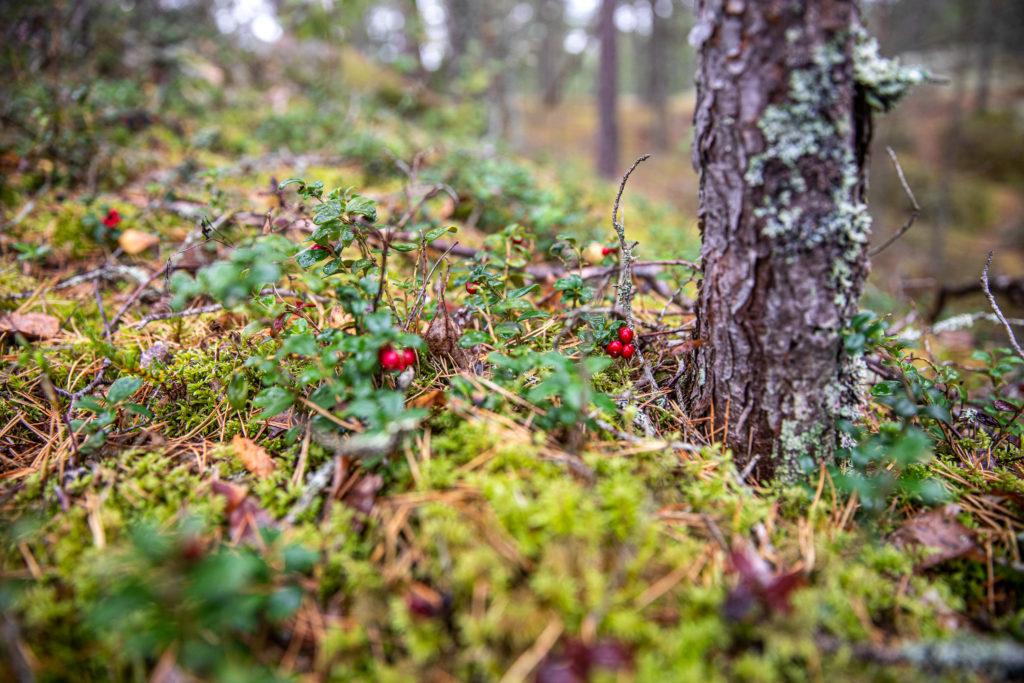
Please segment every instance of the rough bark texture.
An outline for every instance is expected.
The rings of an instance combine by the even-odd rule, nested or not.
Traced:
[[[853,0],[699,0],[691,41],[700,48],[693,162],[700,173],[703,281],[699,297],[697,337],[709,340],[696,352],[688,392],[695,415],[714,415],[714,430],[723,433],[740,467],[757,457],[757,478],[795,479],[805,463],[831,459],[835,444],[834,422],[845,406],[856,403],[845,369],[841,332],[855,311],[869,266],[866,251],[871,224],[865,206],[865,160],[870,132],[870,114],[854,71],[860,18]]]
[[[597,146],[597,164],[599,173],[606,178],[614,178],[619,171],[618,152],[617,100],[618,90],[617,32],[614,22],[614,16],[617,0],[602,0],[599,12],[598,29],[600,44],[600,54],[597,89],[597,100],[599,124]]]

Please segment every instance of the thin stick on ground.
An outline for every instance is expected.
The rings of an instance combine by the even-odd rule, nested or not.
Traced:
[[[873,257],[880,253],[896,241],[910,229],[918,217],[921,209],[906,179],[902,168],[895,153],[891,147],[885,147],[895,166],[899,178],[904,190],[911,201],[912,209],[911,213],[908,219],[900,229],[892,236],[882,244],[869,252],[869,256]]]
[[[995,314],[1003,325],[1008,335],[1010,343],[1015,352],[1024,360],[1024,353],[1014,333],[1010,324],[1003,313],[990,290],[988,275],[989,269],[994,255],[990,250],[981,278],[982,287]]]
[[[145,317],[135,325],[134,329],[138,330],[143,328],[151,322],[185,317],[215,312],[223,309],[223,305],[219,304],[212,304],[207,306],[192,308],[176,312],[172,312],[152,314]]]

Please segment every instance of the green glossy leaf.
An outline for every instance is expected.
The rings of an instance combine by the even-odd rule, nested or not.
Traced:
[[[347,198],[346,213],[350,215],[356,215],[363,216],[372,223],[377,221],[377,212],[375,202],[359,194],[354,194]]]
[[[442,227],[434,228],[426,232],[424,238],[427,243],[432,242],[447,233],[455,233],[459,229],[455,226],[448,226],[446,227]]]
[[[97,413],[103,410],[103,406],[94,396],[82,396],[75,402],[74,407],[75,409],[84,410],[95,413]]]
[[[107,393],[107,399],[108,403],[113,404],[119,403],[133,395],[142,385],[142,379],[130,377],[121,377],[112,384]]]
[[[285,354],[293,354],[310,357],[318,355],[319,347],[314,339],[312,334],[307,333],[288,336],[284,341],[282,348]]]
[[[291,393],[281,387],[274,386],[266,388],[257,394],[253,401],[253,406],[264,409],[258,419],[267,419],[287,410],[294,402],[294,398]]]
[[[226,391],[228,402],[234,410],[242,410],[248,401],[249,385],[245,376],[242,372],[238,372],[232,376],[227,386]]]
[[[463,348],[469,348],[476,345],[490,342],[490,337],[485,331],[479,330],[468,330],[460,337],[459,346]]]
[[[330,253],[326,250],[322,249],[309,249],[296,255],[296,261],[302,268],[308,268],[329,257]]]
[[[146,407],[142,405],[134,403],[126,403],[121,406],[125,411],[150,419],[153,419],[153,412]]]

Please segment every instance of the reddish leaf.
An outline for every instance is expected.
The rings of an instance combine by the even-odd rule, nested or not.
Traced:
[[[375,474],[369,474],[364,476],[345,497],[344,502],[351,507],[364,514],[368,515],[372,510],[377,494],[383,486],[384,481],[382,476]]]
[[[942,507],[926,511],[907,521],[891,536],[890,541],[898,547],[910,547],[919,546],[932,551],[917,566],[917,570],[926,569],[951,559],[967,555],[983,559],[971,530],[956,519],[961,507],[955,504],[948,504]]]
[[[405,596],[405,601],[408,609],[414,616],[425,618],[435,618],[441,616],[445,613],[448,602],[443,595],[424,584],[417,582],[413,582]]]
[[[633,669],[633,655],[629,648],[620,641],[612,639],[602,639],[589,646],[576,638],[566,638],[559,649],[548,654],[539,665],[535,677],[536,683],[582,683],[589,680],[592,669],[596,667],[607,670],[618,670]]]
[[[246,495],[247,491],[244,487],[237,487],[219,480],[214,480],[210,486],[214,494],[223,495],[227,500],[226,509],[230,535],[233,540],[247,540],[253,537],[254,532],[261,527],[269,527],[274,524],[269,513],[261,507],[255,498]]]
[[[734,620],[741,620],[747,617],[758,604],[770,612],[780,611],[787,613],[792,609],[789,600],[790,593],[806,583],[802,571],[776,573],[764,559],[749,544],[734,549],[729,558],[734,571],[739,575],[739,583],[730,590],[723,608],[727,618]]]

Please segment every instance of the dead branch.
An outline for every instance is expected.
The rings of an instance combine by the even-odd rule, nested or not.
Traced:
[[[982,273],[981,280],[982,287],[995,314],[1003,325],[1008,335],[1010,343],[1015,352],[1024,360],[1024,353],[1013,331],[1011,326],[999,306],[989,287],[988,273],[993,257],[993,252],[990,251],[984,268]]]
[[[895,166],[899,178],[904,190],[911,201],[912,209],[911,213],[908,219],[900,229],[892,236],[882,244],[869,252],[869,256],[873,257],[882,252],[906,233],[912,226],[918,217],[921,209],[906,179],[902,168],[893,149],[887,146],[886,149]]]

